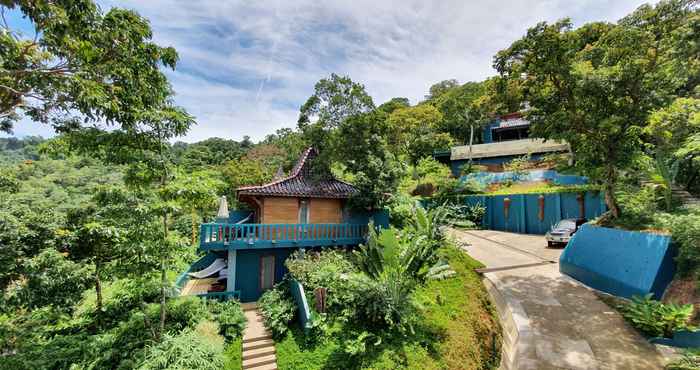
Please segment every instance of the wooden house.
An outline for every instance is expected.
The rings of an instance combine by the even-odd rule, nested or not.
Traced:
[[[307,148],[288,176],[276,178],[268,184],[240,187],[236,193],[239,203],[247,204],[252,211],[238,211],[230,212],[224,207],[220,208],[217,222],[202,224],[199,250],[208,253],[180,277],[177,282],[182,294],[193,294],[214,297],[235,297],[244,302],[255,301],[265,291],[281,280],[286,272],[284,262],[292,252],[299,249],[344,246],[352,247],[364,241],[370,220],[381,226],[388,226],[388,215],[384,212],[370,212],[362,210],[353,210],[348,207],[348,200],[359,191],[350,184],[334,178],[329,174],[318,179],[313,176],[311,164],[318,154],[314,148]],[[216,263],[227,266],[215,272],[206,269]]]

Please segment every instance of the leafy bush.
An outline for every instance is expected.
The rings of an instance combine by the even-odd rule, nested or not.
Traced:
[[[320,287],[326,288],[326,312],[339,316],[353,316],[353,310],[356,293],[351,286],[350,275],[357,273],[357,269],[348,258],[349,254],[340,250],[324,250],[320,252],[295,252],[285,263],[292,277],[301,283],[304,287],[310,302],[314,302],[313,291]]]
[[[682,357],[667,364],[664,370],[696,370],[700,369],[700,356],[696,350],[694,351],[687,351],[683,353]]]
[[[388,203],[391,224],[396,227],[401,228],[413,217],[413,213],[416,206],[416,199],[408,195],[401,193],[395,193],[397,194],[392,194]]]
[[[289,323],[294,319],[297,307],[289,291],[288,285],[288,281],[282,281],[273,288],[263,293],[258,302],[258,307],[262,314],[265,326],[269,329],[276,338],[281,338],[288,330]]]
[[[168,369],[188,369],[219,370],[224,366],[223,351],[223,340],[218,334],[219,329],[215,323],[206,321],[199,324],[195,330],[187,329],[176,335],[170,334],[165,335],[163,341],[147,349],[146,356],[138,369],[145,370]]]
[[[209,310],[214,316],[214,320],[219,324],[220,334],[230,341],[241,336],[246,326],[246,319],[238,301],[232,300],[228,300],[223,302],[213,301],[210,303]]]
[[[652,298],[652,294],[648,294],[643,297],[636,296],[632,298],[631,302],[621,306],[621,310],[625,318],[632,323],[632,325],[645,334],[654,337],[672,337],[674,331],[689,328],[688,323],[692,316],[693,312],[693,305],[689,304],[685,305],[665,304]]]
[[[679,245],[679,251],[676,259],[678,266],[678,272],[682,275],[698,274],[700,266],[700,215],[691,215],[676,216],[671,222],[672,239]]]

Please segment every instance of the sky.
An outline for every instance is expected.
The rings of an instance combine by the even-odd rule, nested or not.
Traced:
[[[133,9],[150,21],[156,42],[162,46],[174,46],[181,57],[175,71],[166,71],[175,93],[175,102],[195,117],[197,123],[181,141],[193,142],[212,137],[240,140],[245,135],[256,141],[282,127],[295,127],[299,108],[312,93],[315,82],[333,73],[350,76],[354,81],[364,84],[377,105],[394,97],[407,97],[414,104],[423,99],[432,84],[447,79],[456,79],[461,82],[480,81],[495,74],[491,61],[495,53],[524,35],[527,29],[541,21],[554,21],[566,17],[571,18],[576,26],[592,21],[616,21],[645,2],[637,0],[554,0],[480,1],[368,0],[334,1],[301,0],[287,1],[157,0],[97,0],[103,10],[115,7]],[[51,136],[50,128],[24,120],[15,126],[14,136],[36,135]],[[9,23],[22,27],[28,27],[17,14],[12,14]]]

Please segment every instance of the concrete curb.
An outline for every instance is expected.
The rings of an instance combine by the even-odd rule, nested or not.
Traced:
[[[492,300],[497,310],[501,324],[503,341],[502,345],[500,369],[505,370],[515,370],[520,368],[520,362],[527,358],[527,354],[529,347],[528,343],[532,343],[532,333],[529,326],[529,320],[524,310],[518,301],[504,296],[497,288],[492,280],[494,277],[489,274],[485,274],[483,280],[484,285]]]

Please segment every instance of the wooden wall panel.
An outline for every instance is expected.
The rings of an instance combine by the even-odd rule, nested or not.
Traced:
[[[264,197],[263,214],[263,218],[262,222],[267,224],[286,223],[298,223],[298,198],[286,197]]]
[[[342,223],[342,204],[340,199],[320,199],[314,198],[310,200],[310,212],[309,219],[310,223]]]

